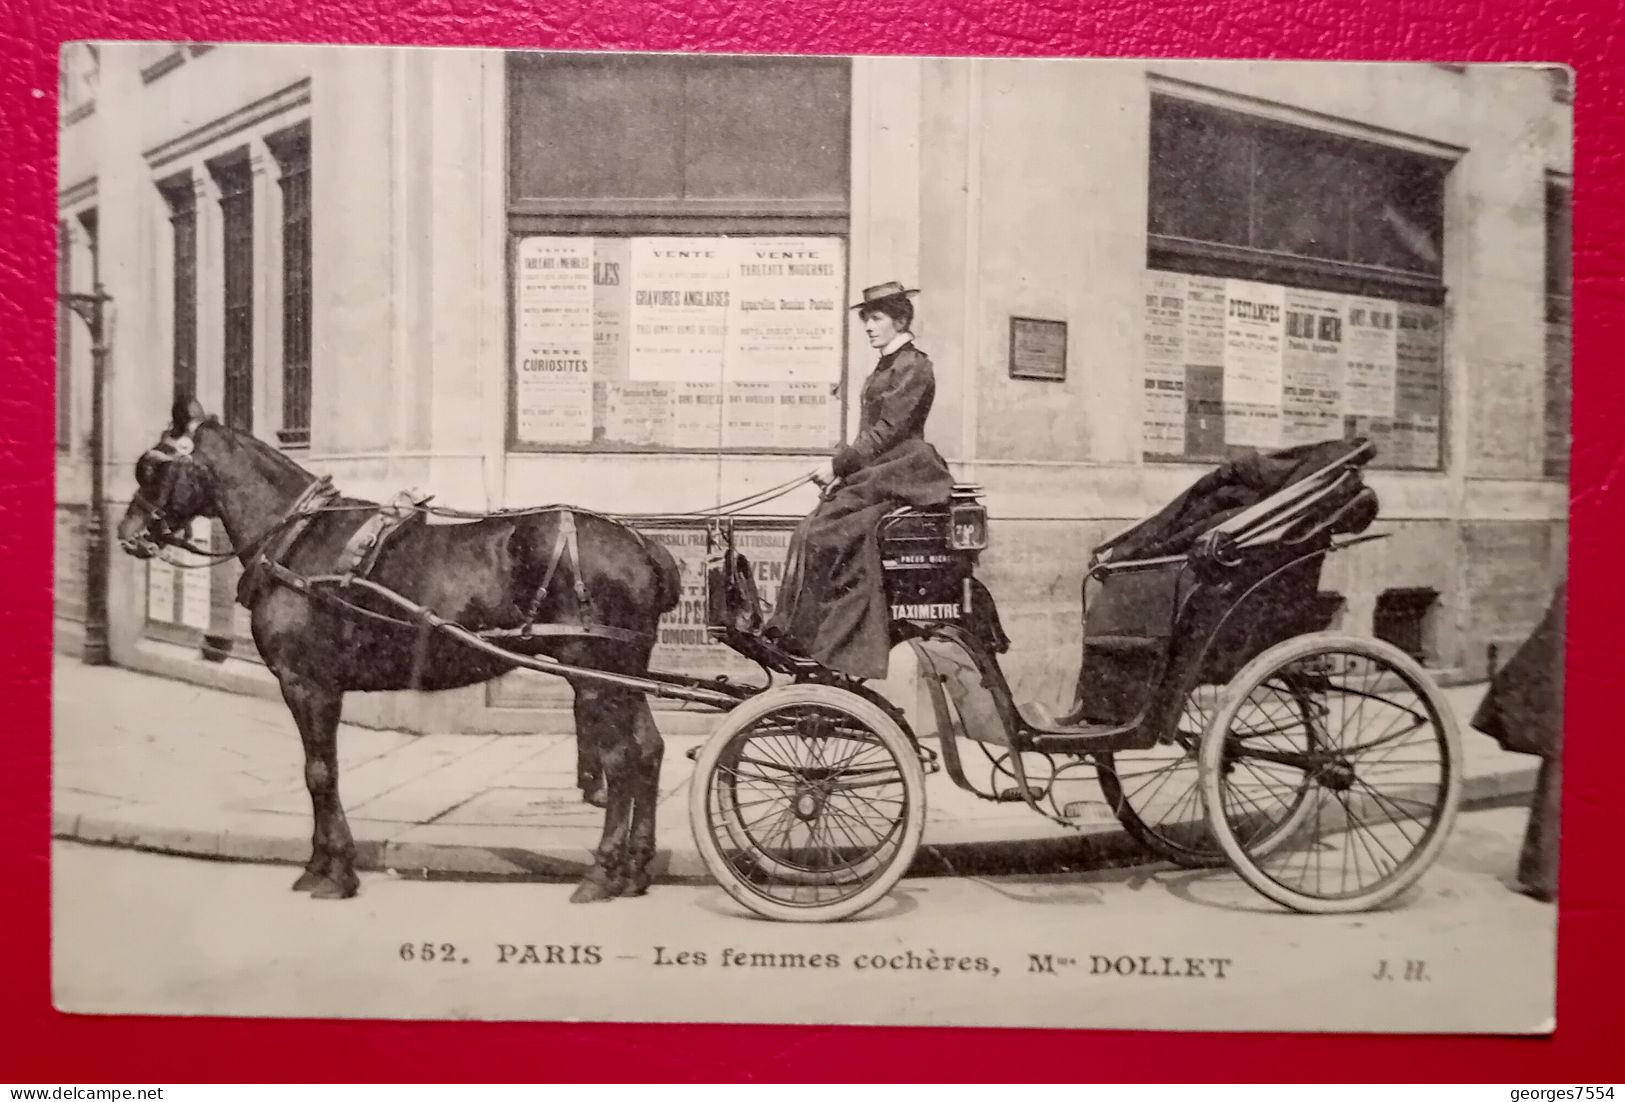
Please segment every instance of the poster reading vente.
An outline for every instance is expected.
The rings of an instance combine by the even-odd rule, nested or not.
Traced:
[[[592,365],[594,293],[592,240],[566,237],[530,237],[522,240],[517,249],[515,286],[516,428],[521,443],[565,445],[590,443],[593,433],[594,401]]]
[[[735,240],[725,369],[729,383],[838,382],[842,363],[844,266],[841,240],[833,238],[791,238],[751,238]]]
[[[733,254],[732,242],[724,238],[650,238],[635,238],[630,245],[631,286],[629,300],[629,377],[633,380],[721,384]]]

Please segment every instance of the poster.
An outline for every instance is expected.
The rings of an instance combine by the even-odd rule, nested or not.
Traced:
[[[1186,410],[1185,308],[1187,299],[1186,275],[1149,271],[1145,291],[1146,315],[1146,365],[1143,437],[1145,451],[1157,455],[1179,455],[1184,451]]]
[[[748,238],[731,241],[734,251],[728,301],[725,373],[729,382],[837,382],[841,374],[844,325],[844,258],[839,238]]]
[[[819,450],[830,448],[839,438],[838,416],[840,409],[838,399],[831,394],[829,386],[820,382],[790,382],[778,387],[777,443],[782,449]]]
[[[724,399],[722,445],[728,448],[770,450],[777,444],[779,417],[779,387],[769,382],[744,382],[729,380],[724,387]]]
[[[157,558],[148,560],[147,617],[150,621],[162,623],[173,623],[175,619],[175,579],[177,571],[169,563]]]
[[[1284,335],[1281,444],[1286,447],[1341,437],[1343,426],[1342,408],[1344,296],[1289,288],[1284,291]]]
[[[592,307],[593,373],[596,382],[610,382],[628,379],[627,315],[629,306],[629,271],[630,243],[626,238],[595,238],[593,242],[593,303]]]
[[[571,237],[525,237],[518,246],[515,299],[517,377],[515,399],[518,439],[531,444],[580,444],[592,441],[594,420],[593,357],[594,272],[592,239]]]
[[[680,449],[699,449],[716,447],[723,431],[723,408],[721,384],[714,381],[683,381],[669,384],[672,399],[671,430],[671,446]]]
[[[603,438],[614,442],[645,447],[671,447],[673,439],[673,386],[665,383],[610,382],[601,384],[605,392]]]
[[[1226,280],[1193,275],[1186,278],[1186,304],[1184,312],[1184,355],[1186,364],[1220,366],[1224,363]]]
[[[1344,413],[1356,417],[1393,418],[1396,411],[1397,352],[1396,347],[1396,304],[1390,301],[1350,296],[1347,300],[1348,316],[1346,333],[1344,391]]]
[[[1226,282],[1226,301],[1224,317],[1224,399],[1227,404],[1279,408],[1282,394],[1282,365],[1284,289],[1278,286],[1235,280]],[[1231,443],[1257,443],[1231,439]]]
[[[629,243],[632,283],[630,288],[628,357],[629,378],[636,381],[707,382],[714,384],[722,375],[734,254],[733,242],[726,238],[632,238]]]
[[[705,574],[708,551],[706,531],[697,529],[651,529],[644,534],[670,551],[678,563],[682,579],[682,596],[677,606],[661,618],[651,666],[672,672],[711,677],[721,674],[746,677],[759,672],[756,667],[735,652],[711,640],[707,631],[705,611]],[[777,601],[792,530],[781,527],[735,530],[735,546],[750,564],[760,598],[769,609]]]
[[[211,615],[211,583],[213,572],[206,569],[177,570],[181,580],[181,621],[185,626],[201,631],[209,630]],[[204,517],[192,521],[188,538],[193,545],[204,551],[211,550],[212,522]]]

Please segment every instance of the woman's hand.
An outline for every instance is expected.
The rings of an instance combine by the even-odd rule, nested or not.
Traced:
[[[835,481],[835,475],[833,469],[833,460],[826,460],[812,471],[810,477],[821,487],[826,488]]]

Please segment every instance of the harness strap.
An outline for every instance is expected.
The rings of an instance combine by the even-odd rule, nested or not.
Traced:
[[[275,561],[268,561],[264,566],[265,573],[271,580],[310,598],[334,605],[347,613],[394,627],[434,629],[438,627],[432,611],[410,602],[405,602],[415,610],[414,618],[407,619],[368,609],[340,596],[340,591],[350,583],[347,576],[335,575],[304,576]],[[517,639],[562,638],[593,638],[642,645],[652,641],[647,634],[602,624],[530,624],[523,628],[502,628],[473,632],[481,639],[495,643]]]
[[[536,629],[535,620],[551,590],[553,581],[564,558],[569,557],[574,594],[583,617],[589,622],[597,618],[581,569],[575,516],[572,510],[562,510],[560,514],[559,529],[548,565],[538,589],[526,611],[526,625],[521,630],[521,637],[527,637]]]
[[[339,496],[330,476],[324,475],[312,482],[295,501],[281,519],[269,529],[246,564],[237,586],[237,602],[250,609],[260,595],[268,567],[281,565],[279,560],[289,553],[324,506]]]

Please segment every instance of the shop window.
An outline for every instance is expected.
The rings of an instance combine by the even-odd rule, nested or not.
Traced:
[[[224,326],[223,370],[224,378],[223,419],[228,426],[253,432],[253,202],[252,171],[245,155],[214,164],[212,170],[219,188],[223,239],[222,289]]]
[[[822,452],[839,439],[842,413],[849,194],[850,62],[846,59],[514,54],[509,57],[513,386],[509,437],[517,449]]]
[[[1572,329],[1572,198],[1568,187],[1553,182],[1545,188],[1546,227],[1545,256],[1546,316],[1546,349],[1543,470],[1547,477],[1568,478],[1571,441],[1572,392],[1571,355]]]
[[[1390,643],[1424,665],[1428,660],[1428,638],[1431,614],[1437,605],[1438,595],[1436,590],[1424,587],[1387,589],[1378,596],[1373,617],[1373,636]]]
[[[1276,448],[1353,436],[1370,437],[1378,446],[1377,466],[1437,471],[1443,462],[1443,195],[1449,162],[1400,149],[1156,94],[1152,108],[1146,303],[1146,459],[1219,462],[1246,448]]]
[[[160,184],[160,190],[168,207],[172,250],[172,371],[173,393],[176,398],[194,397],[197,390],[197,223],[196,192],[190,173],[182,173]]]
[[[278,432],[280,443],[290,446],[309,444],[312,391],[312,288],[311,185],[308,126],[302,125],[293,132],[267,141],[280,165],[280,186],[282,197],[282,425]]]

